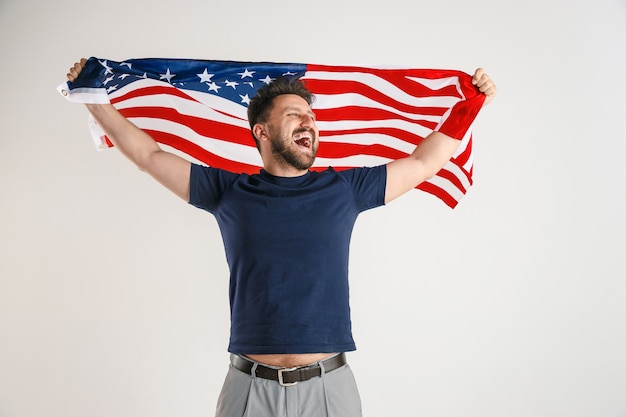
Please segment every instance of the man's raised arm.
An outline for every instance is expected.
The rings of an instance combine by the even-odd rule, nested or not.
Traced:
[[[141,170],[146,172],[175,194],[184,200],[189,202],[190,162],[176,155],[162,150],[153,138],[130,122],[110,104],[86,104],[87,108],[113,144],[130,160]],[[68,81],[73,82],[84,67],[87,60],[83,58],[72,67],[67,75]]]
[[[385,199],[385,204],[419,185],[421,183],[433,177],[452,157],[456,151],[461,141],[439,132],[433,132],[422,140],[410,156],[387,163],[387,177]],[[472,81],[482,93],[486,95],[483,106],[492,101],[496,93],[496,86],[481,67],[474,72]]]

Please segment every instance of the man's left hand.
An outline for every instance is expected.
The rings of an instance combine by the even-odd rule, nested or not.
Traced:
[[[483,106],[485,106],[491,102],[495,96],[497,91],[496,86],[490,78],[485,72],[482,68],[478,68],[475,72],[472,78],[472,82],[479,90],[481,92],[485,94],[486,98]]]

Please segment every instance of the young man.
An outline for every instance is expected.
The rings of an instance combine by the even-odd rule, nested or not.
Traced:
[[[319,133],[312,108],[313,96],[298,80],[279,79],[259,90],[249,104],[248,115],[252,134],[262,158],[264,168],[256,175],[237,174],[214,168],[199,166],[161,149],[153,139],[126,119],[109,104],[87,104],[88,109],[118,149],[140,168],[184,200],[213,214],[220,225],[230,272],[231,331],[230,342],[231,364],[217,407],[217,417],[337,416],[348,417],[361,415],[359,393],[343,352],[355,350],[351,329],[348,290],[348,252],[353,225],[360,212],[389,202],[435,175],[456,151],[459,141],[436,131],[425,138],[410,156],[377,167],[353,169],[337,172],[330,168],[321,172],[310,171],[319,145]],[[485,105],[495,97],[496,87],[481,68],[473,76],[473,82],[486,96]],[[84,66],[85,59],[70,68],[68,79],[73,82]]]

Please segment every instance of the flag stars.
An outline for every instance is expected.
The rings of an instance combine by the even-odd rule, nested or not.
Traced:
[[[165,74],[159,74],[160,76],[160,80],[166,79],[168,83],[171,83],[171,79],[177,75],[175,74],[171,74],[169,68],[167,68],[167,70]]]
[[[247,104],[245,105],[249,105],[250,101],[248,94],[244,94],[246,95],[239,95],[241,99],[241,102]]]
[[[210,83],[212,78],[215,75],[213,74],[209,74],[207,68],[205,68],[204,72],[201,74],[197,74],[198,77],[200,77],[200,82],[202,83],[207,82],[205,83]]]
[[[218,90],[223,87],[218,86],[215,82],[211,82],[210,84],[207,83],[209,87],[209,91],[215,91],[213,92],[218,93]]]
[[[114,78],[114,77],[112,74],[111,76],[107,78],[103,81],[103,85],[105,85],[112,81]]]
[[[266,77],[262,79],[260,79],[258,80],[266,84],[270,84],[270,83],[275,80],[271,78],[270,79],[269,75],[266,75]]]
[[[225,80],[224,83],[227,85],[225,86],[232,87],[234,89],[236,89],[236,86],[240,84],[234,81]]]
[[[237,74],[241,76],[241,79],[248,77],[252,78],[253,74],[257,71],[250,71],[246,68],[243,73],[239,73]]]
[[[123,62],[119,64],[121,65],[119,66],[126,66],[130,69],[128,70],[132,69],[132,65],[131,63]]]
[[[99,62],[105,69],[105,75],[111,73],[109,74],[113,74],[112,67],[108,66],[108,62],[107,60],[99,61]]]
[[[118,86],[117,84],[108,88],[107,89],[107,94],[115,90],[117,90]]]
[[[129,74],[124,73],[124,74],[119,75],[119,79],[123,80],[127,77],[131,75]]]

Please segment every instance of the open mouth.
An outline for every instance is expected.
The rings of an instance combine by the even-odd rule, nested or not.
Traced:
[[[312,134],[307,131],[303,131],[305,132],[300,132],[294,135],[293,139],[296,144],[302,147],[308,148],[310,149],[312,145],[313,139]]]

